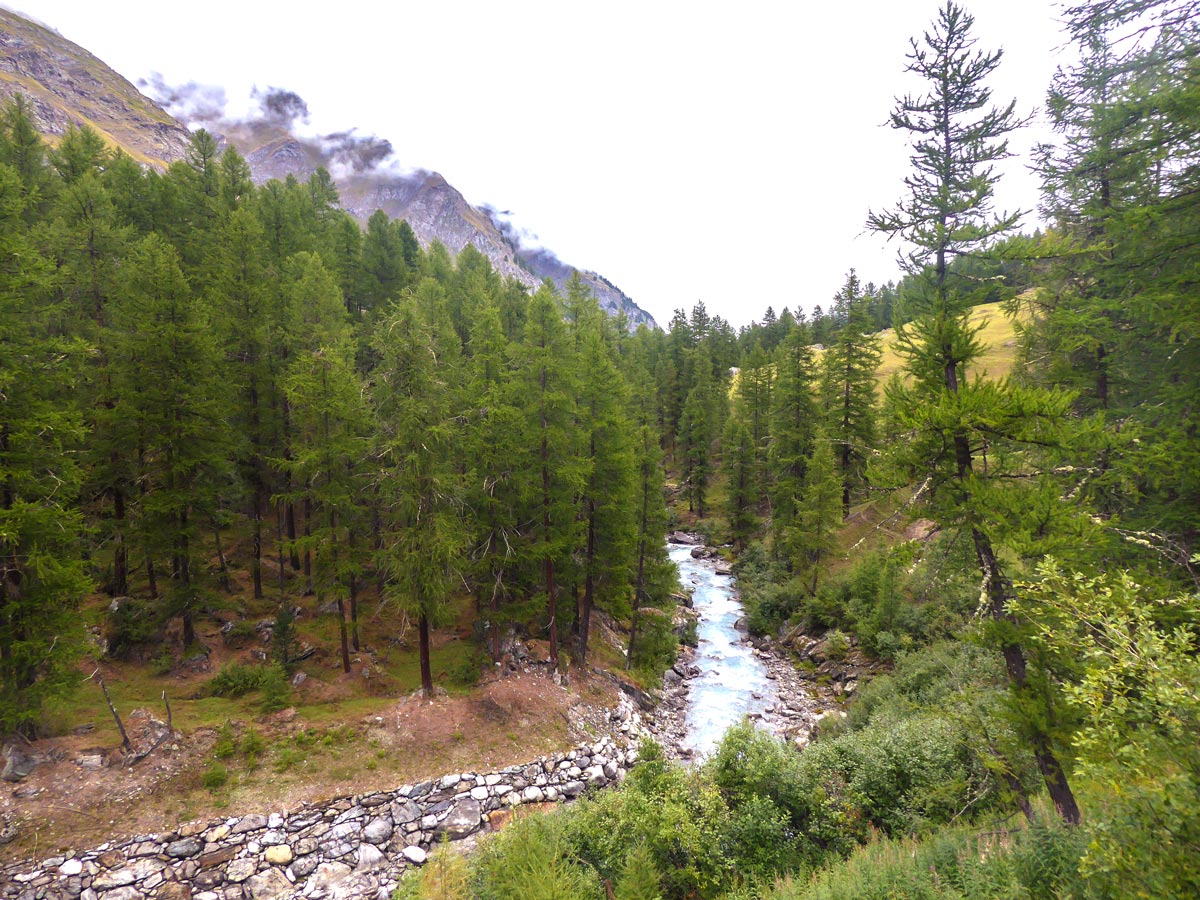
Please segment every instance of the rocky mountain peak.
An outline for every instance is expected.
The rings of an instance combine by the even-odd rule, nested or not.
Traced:
[[[344,207],[363,223],[379,208],[393,218],[406,219],[424,246],[438,240],[456,255],[469,243],[487,257],[499,273],[534,288],[548,278],[562,289],[574,269],[546,250],[527,247],[489,211],[472,206],[439,172],[401,169],[389,141],[350,130],[311,138],[296,134],[291,127],[308,112],[303,100],[292,92],[269,89],[261,98],[262,116],[232,122],[211,111],[196,121],[244,155],[258,184],[291,175],[303,181],[322,166],[332,174]],[[93,126],[109,145],[122,148],[141,163],[161,167],[186,156],[190,131],[168,113],[181,98],[165,95],[166,111],[100,60],[51,29],[0,8],[0,101],[22,92],[30,99],[42,129],[52,142],[73,123]],[[614,315],[623,310],[633,328],[642,323],[657,328],[653,318],[603,276],[580,270],[604,309]]]

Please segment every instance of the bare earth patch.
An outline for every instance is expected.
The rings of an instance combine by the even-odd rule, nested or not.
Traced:
[[[426,701],[418,694],[380,702],[366,717],[358,711],[340,718],[323,709],[318,724],[291,709],[246,720],[230,720],[223,730],[207,726],[176,732],[138,764],[128,767],[102,730],[38,741],[24,749],[45,759],[26,779],[0,791],[0,828],[15,826],[15,837],[0,849],[0,862],[50,856],[71,848],[89,847],[120,836],[171,830],[181,822],[249,812],[283,811],[336,796],[388,788],[456,771],[486,771],[524,762],[598,734],[618,696],[610,678],[572,673],[570,688],[563,688],[537,667],[503,676],[495,673],[468,693]],[[140,709],[124,716],[135,750],[147,747],[162,730],[163,711]],[[214,750],[220,740],[245,748],[252,732],[259,748],[253,755],[237,750],[216,760]],[[204,787],[205,774],[220,765],[229,775],[223,785]],[[336,683],[313,687],[323,693],[339,694]]]

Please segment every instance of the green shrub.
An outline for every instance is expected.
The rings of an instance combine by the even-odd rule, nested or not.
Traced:
[[[154,674],[161,677],[169,674],[174,667],[176,662],[174,654],[169,646],[164,645],[157,656],[155,656],[151,663],[151,668]]]
[[[824,639],[824,649],[828,658],[835,661],[841,661],[845,659],[851,647],[849,637],[839,629],[833,629],[827,633]]]
[[[470,872],[467,858],[444,847],[434,854],[420,870],[409,869],[400,882],[391,900],[470,900],[469,881]]]
[[[224,665],[208,683],[206,692],[212,696],[237,698],[260,688],[266,671],[265,667],[232,662]]]
[[[671,616],[653,607],[652,609],[643,611],[638,620],[638,632],[632,661],[632,667],[644,684],[660,684],[663,673],[674,663],[681,638],[676,635],[673,629]]]
[[[255,729],[249,729],[243,738],[240,745],[240,751],[248,769],[257,769],[258,762],[266,748],[265,742],[260,734]]]
[[[245,619],[238,619],[230,624],[229,629],[224,635],[223,641],[226,646],[232,648],[238,648],[246,646],[257,641],[257,633],[255,623]]]
[[[559,816],[538,816],[518,820],[482,847],[472,872],[472,889],[475,896],[492,900],[602,900],[604,893],[600,880],[594,871],[572,856],[561,832]]]
[[[223,764],[214,761],[204,772],[202,778],[202,783],[205,789],[214,792],[218,790],[227,783],[229,776],[228,769]]]
[[[490,661],[486,654],[478,647],[471,652],[465,655],[450,666],[447,671],[447,677],[451,685],[461,688],[468,688],[478,684],[483,669]]]
[[[261,691],[264,711],[274,711],[287,707],[291,689],[286,672],[278,663],[265,666],[246,665],[234,662],[225,664],[204,688],[207,695],[234,698],[240,697],[255,691]]]
[[[698,620],[693,618],[688,618],[684,624],[682,635],[680,637],[680,643],[692,648],[697,648],[699,643],[698,630]]]
[[[133,651],[146,644],[160,640],[166,620],[161,604],[152,600],[129,597],[114,599],[115,608],[110,612],[107,631],[108,655],[118,659],[128,658]]]
[[[603,877],[618,883],[631,847],[642,843],[661,877],[661,895],[666,900],[685,900],[689,898],[714,898],[730,884],[737,863],[723,853],[723,829],[728,819],[728,810],[715,786],[699,772],[669,763],[655,744],[644,744],[639,761],[621,788],[602,792],[567,809],[562,817],[563,837],[577,857],[594,868]]]
[[[260,687],[262,698],[262,707],[265,712],[272,712],[287,708],[291,698],[291,687],[286,671],[282,665],[277,662],[265,667],[261,680]]]
[[[232,757],[237,753],[238,747],[237,738],[231,723],[226,722],[219,731],[218,736],[213,748],[213,754],[216,759],[227,759]]]

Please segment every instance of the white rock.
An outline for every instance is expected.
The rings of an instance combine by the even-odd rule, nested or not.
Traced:
[[[418,846],[408,846],[403,849],[402,854],[407,861],[416,865],[423,865],[427,859],[427,853]]]
[[[355,871],[360,872],[369,871],[377,868],[386,862],[386,858],[380,850],[373,845],[364,843],[360,845],[358,852],[357,863]]]
[[[477,786],[471,790],[470,795],[473,799],[481,801],[486,800],[489,795],[488,788],[481,786]]]
[[[83,867],[82,861],[76,859],[68,859],[59,868],[59,873],[63,876],[69,877],[81,874]]]

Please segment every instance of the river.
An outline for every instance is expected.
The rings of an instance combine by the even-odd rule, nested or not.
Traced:
[[[737,598],[734,578],[716,573],[714,562],[691,558],[692,545],[672,545],[668,548],[670,557],[678,566],[682,587],[692,590],[693,607],[698,616],[698,646],[693,662],[700,668],[700,675],[691,680],[686,717],[686,734],[682,743],[698,757],[706,755],[716,747],[725,731],[748,715],[764,715],[777,701],[775,682],[768,677],[766,668],[735,626],[745,612]]]

